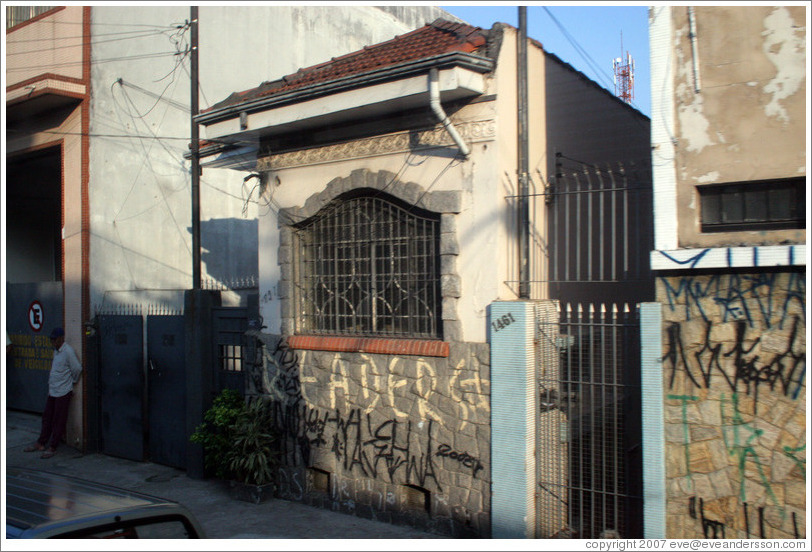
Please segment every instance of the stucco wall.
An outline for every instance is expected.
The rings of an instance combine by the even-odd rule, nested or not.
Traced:
[[[249,374],[249,391],[271,397],[277,425],[284,438],[284,461],[278,474],[279,497],[381,521],[411,525],[455,537],[490,536],[490,466],[489,347],[485,344],[452,344],[448,358],[291,350],[279,336],[263,334],[262,358]]]
[[[191,17],[188,6],[93,6],[93,36],[140,24],[141,32],[125,32],[115,40],[95,40],[93,45],[90,174],[92,309],[107,309],[119,304],[160,304],[178,308],[182,303],[182,295],[163,291],[191,288],[192,264],[190,162],[183,157],[188,151],[190,90],[188,70],[189,60],[174,54],[188,46],[190,32],[177,29]],[[398,13],[410,15],[407,23],[394,14],[369,6],[228,6],[202,6],[199,11],[200,106],[202,110],[232,94],[312,65],[408,31],[441,15],[443,10],[427,6],[411,6]],[[257,203],[257,180],[242,181],[250,172],[205,168],[201,180],[202,279],[230,286],[256,286],[259,243],[257,218],[265,213],[265,206]]]
[[[804,272],[764,272],[754,273],[690,274],[657,278],[657,298],[663,305],[663,373],[664,381],[667,496],[667,538],[806,538],[806,301]]]
[[[673,29],[672,53],[669,60],[673,74],[673,87],[660,92],[674,95],[674,122],[672,139],[677,147],[674,161],[677,183],[677,211],[680,247],[713,247],[723,245],[755,244],[762,245],[805,241],[805,230],[701,234],[699,230],[699,200],[697,186],[746,181],[797,177],[806,175],[806,140],[808,115],[806,111],[806,7],[715,6],[694,8],[696,37],[693,49],[687,7],[670,7]]]

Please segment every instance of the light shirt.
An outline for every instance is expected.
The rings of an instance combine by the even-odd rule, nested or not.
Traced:
[[[79,376],[82,370],[82,366],[77,357],[73,348],[68,343],[63,343],[59,349],[55,351],[49,378],[49,395],[56,398],[64,396],[71,392],[74,384],[78,381]]]

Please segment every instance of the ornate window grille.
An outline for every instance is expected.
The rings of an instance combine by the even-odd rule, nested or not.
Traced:
[[[345,195],[328,204],[315,215],[293,227],[297,245],[296,306],[297,310],[296,333],[312,334],[441,338],[440,319],[439,244],[440,216],[411,206],[385,194],[376,192],[368,195]]]

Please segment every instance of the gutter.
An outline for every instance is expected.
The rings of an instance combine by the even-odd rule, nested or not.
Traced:
[[[465,159],[470,153],[470,149],[464,142],[442,107],[440,101],[438,69],[436,67],[432,67],[429,72],[429,84],[430,106],[438,121],[442,123],[445,129],[460,149],[460,153]]]
[[[381,70],[375,70],[305,87],[286,93],[259,98],[227,106],[198,115],[194,119],[198,124],[207,125],[238,117],[244,112],[249,113],[266,110],[284,104],[301,102],[317,96],[332,94],[348,89],[364,87],[383,81],[404,77],[442,66],[453,65],[483,73],[493,71],[495,64],[491,59],[475,55],[456,52],[408,62]]]

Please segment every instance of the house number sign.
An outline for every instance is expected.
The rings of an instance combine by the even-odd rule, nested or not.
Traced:
[[[504,329],[511,324],[517,322],[513,316],[510,312],[492,321],[492,325],[494,332],[498,332]]]

